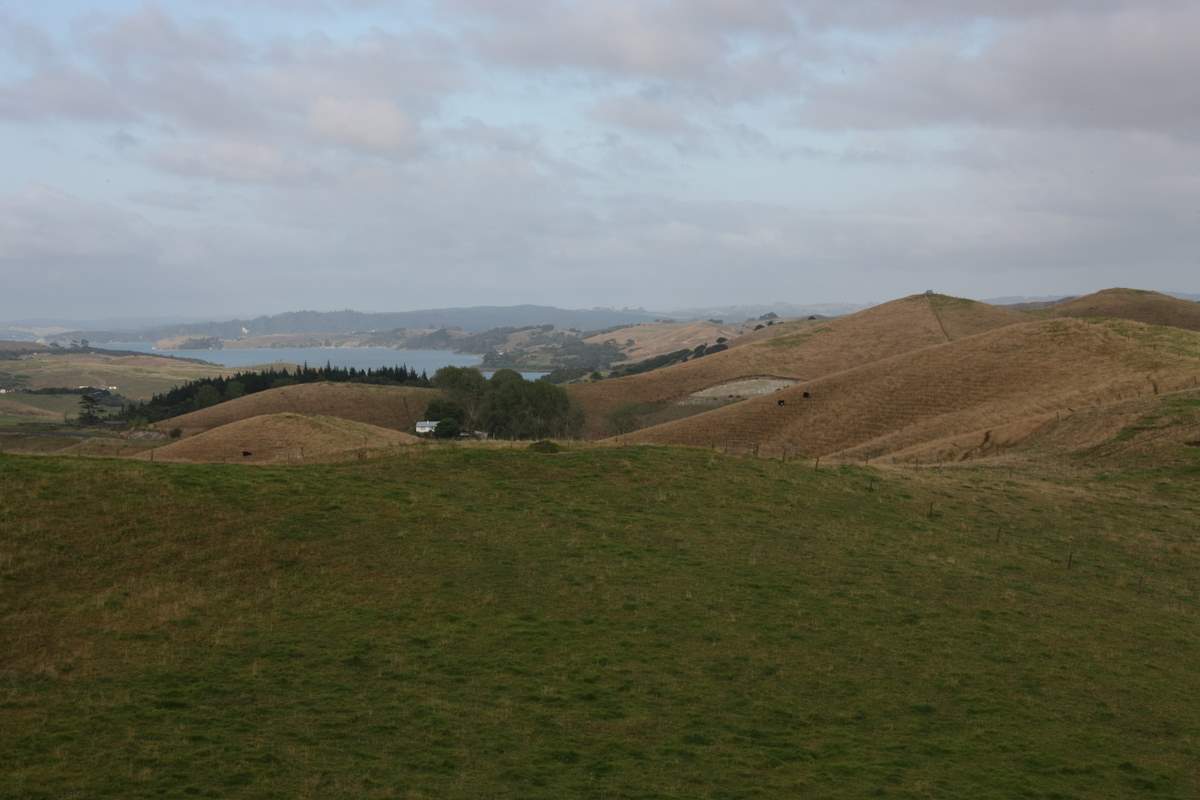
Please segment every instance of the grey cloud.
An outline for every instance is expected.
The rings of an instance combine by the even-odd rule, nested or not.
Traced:
[[[146,4],[126,15],[112,15],[94,14],[86,16],[75,26],[76,34],[88,42],[91,51],[99,58],[121,69],[131,69],[143,64],[177,63],[186,62],[209,64],[243,60],[249,57],[251,47],[234,34],[228,25],[217,19],[202,19],[185,26],[154,4]]]
[[[12,194],[0,195],[0,263],[12,267],[30,263],[68,265],[81,258],[114,265],[126,259],[141,259],[155,250],[148,225],[136,217],[99,204],[90,203],[66,192],[42,185],[34,185]]]
[[[149,156],[150,163],[165,171],[184,177],[208,179],[219,182],[288,185],[317,182],[323,179],[323,173],[305,158],[279,147],[251,140],[224,139],[193,142],[178,142],[162,147]]]
[[[877,63],[864,66],[853,80],[810,85],[799,119],[806,125],[821,128],[896,128],[945,125],[1039,126],[1146,130],[1193,135],[1200,130],[1200,86],[1185,76],[1200,73],[1200,49],[1194,45],[1200,25],[1200,7],[1192,6],[1163,11],[1131,9],[1110,13],[1069,13],[1040,18],[1036,24],[1015,24],[999,29],[995,41],[978,54],[964,55],[956,42],[938,39],[907,47]]]
[[[45,40],[17,54],[26,76],[0,79],[0,116],[34,138],[57,138],[70,159],[70,137],[54,137],[58,124],[83,123],[90,143],[141,144],[105,153],[112,164],[142,167],[121,206],[88,202],[86,182],[63,191],[36,188],[0,197],[0,265],[5,287],[0,315],[18,304],[92,302],[78,277],[107,271],[139,297],[154,297],[175,311],[218,313],[229,286],[274,308],[337,304],[390,309],[461,301],[703,305],[714,299],[751,302],[770,296],[817,301],[879,299],[928,287],[979,295],[1073,292],[1113,282],[1195,291],[1200,243],[1200,143],[1195,82],[1171,78],[1200,71],[1192,46],[1200,19],[1195,3],[1045,0],[803,3],[768,0],[446,2],[427,30],[411,5],[379,4],[375,29],[361,36],[339,35],[328,20],[358,4],[328,0],[304,5],[312,34],[248,43],[222,23],[191,22],[153,5],[131,15],[97,14],[68,42]],[[281,0],[252,0],[297,20],[300,12]],[[202,13],[232,14],[242,5],[223,0]],[[529,108],[498,107],[532,97]]]
[[[741,58],[739,37],[777,39],[795,35],[789,4],[772,0],[684,2],[680,0],[652,4],[624,0],[602,3],[574,3],[534,0],[500,6],[478,0],[458,0],[460,5],[489,20],[476,31],[475,44],[486,57],[520,67],[573,69],[634,77],[649,77],[678,82],[693,82],[707,75],[720,74],[724,66]]]
[[[96,122],[133,120],[138,114],[112,84],[103,78],[68,65],[40,66],[31,76],[6,84],[0,84],[0,119],[23,121],[37,121],[59,119],[73,119]]]
[[[9,54],[27,63],[46,63],[51,61],[57,56],[57,49],[53,41],[46,33],[27,21],[20,18],[10,12],[0,9],[0,50]]]
[[[688,118],[687,114],[674,107],[668,102],[641,94],[608,97],[597,102],[591,113],[599,121],[640,133],[685,137],[697,134],[697,128]]]
[[[110,146],[119,151],[129,150],[137,147],[142,144],[142,140],[122,128],[106,136],[105,140]]]

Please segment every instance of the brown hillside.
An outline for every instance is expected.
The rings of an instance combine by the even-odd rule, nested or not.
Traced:
[[[1144,395],[1103,405],[1036,415],[1007,424],[927,442],[892,454],[899,462],[942,463],[1003,456],[1007,459],[1075,455],[1085,464],[1118,463],[1126,467],[1141,463],[1165,464],[1200,461],[1200,390],[1192,389],[1158,395]]]
[[[1048,308],[1048,313],[1053,316],[1080,317],[1102,317],[1126,319],[1153,325],[1163,325],[1200,331],[1200,303],[1177,298],[1156,292],[1121,288],[1114,288],[1066,301]]]
[[[25,354],[37,352],[47,352],[51,349],[46,346],[34,342],[5,340],[0,340],[0,354]]]
[[[624,378],[572,385],[567,388],[585,412],[589,436],[605,436],[609,414],[626,404],[678,402],[695,392],[743,378],[772,377],[812,380],[878,360],[1029,319],[1025,315],[986,304],[938,295],[913,295],[837,319],[788,323],[786,333],[663,369]]]
[[[292,413],[277,413],[243,419],[205,431],[189,438],[155,449],[152,454],[155,461],[170,461],[216,463],[270,463],[326,461],[340,460],[419,442],[417,437],[394,430],[345,419],[323,416],[309,416]],[[142,453],[139,458],[150,458],[149,453]]]
[[[804,383],[769,396],[752,399],[683,420],[653,427],[622,437],[622,441],[758,448],[765,454],[840,455],[857,460],[895,454],[952,436],[981,432],[1028,420],[1191,386],[1200,380],[1200,335],[1170,328],[1152,327],[1129,322],[1088,322],[1076,320],[1050,320],[1011,326],[906,353]]]
[[[0,418],[7,417],[24,420],[35,421],[63,422],[63,414],[21,402],[15,398],[20,395],[6,395],[0,397]]]
[[[624,361],[634,362],[685,349],[693,349],[702,344],[714,345],[719,337],[732,340],[743,332],[741,327],[736,325],[720,325],[706,321],[669,323],[648,323],[630,326],[589,337],[585,341],[592,344],[601,344],[610,340],[622,347],[626,355]]]
[[[438,390],[408,387],[342,383],[315,383],[287,386],[256,393],[157,423],[154,427],[164,431],[179,427],[186,436],[251,417],[280,413],[315,414],[351,420],[401,431],[411,431],[424,412],[430,400],[439,394]]]

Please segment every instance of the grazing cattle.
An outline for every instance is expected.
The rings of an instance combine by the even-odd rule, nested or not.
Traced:
[[[785,406],[786,402],[784,399],[780,399],[777,401],[777,405],[781,407]]]
[[[810,399],[811,397],[810,393],[808,391],[804,391],[802,395],[804,399]]]
[[[252,452],[247,450],[243,450],[242,452],[242,456],[245,457],[250,457],[254,454]]]

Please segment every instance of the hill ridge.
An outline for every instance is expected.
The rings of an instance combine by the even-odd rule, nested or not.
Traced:
[[[799,384],[767,397],[756,398],[622,436],[621,441],[719,446],[825,456],[847,452],[855,457],[874,458],[927,441],[1061,409],[1102,403],[1125,396],[1154,394],[1192,385],[1200,374],[1200,335],[1128,322],[1106,323],[1056,319],[1014,325],[890,357]],[[1161,338],[1184,340],[1173,351]]]
[[[586,413],[588,435],[603,437],[607,418],[624,405],[640,403],[669,403],[681,400],[693,393],[756,375],[771,375],[794,380],[806,381],[905,352],[982,331],[1028,321],[1027,315],[969,300],[942,295],[911,294],[834,320],[795,321],[773,327],[782,329],[747,344],[734,341],[728,350],[643,374],[592,383],[574,384],[567,388]]]

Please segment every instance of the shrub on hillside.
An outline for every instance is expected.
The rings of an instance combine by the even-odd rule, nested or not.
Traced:
[[[435,429],[434,434],[435,438],[442,439],[453,439],[458,437],[462,430],[460,423],[455,419],[450,416],[439,421]]]
[[[452,420],[461,427],[467,420],[467,415],[465,409],[455,401],[443,398],[436,398],[429,403],[423,417],[428,420],[444,421]]]
[[[571,405],[569,397],[563,388],[545,381],[526,381],[518,372],[508,369],[498,370],[489,381],[475,368],[446,367],[434,375],[433,384],[446,391],[449,401],[464,410],[464,424],[469,429],[483,430],[493,437],[509,439],[527,439],[551,437],[568,438],[576,435],[582,426],[582,413]]]

